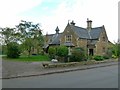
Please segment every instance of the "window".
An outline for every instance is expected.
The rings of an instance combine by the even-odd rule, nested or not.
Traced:
[[[67,35],[66,38],[66,42],[71,42],[72,40],[72,35]]]

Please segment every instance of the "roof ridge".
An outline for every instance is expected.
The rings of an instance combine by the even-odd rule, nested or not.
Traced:
[[[78,26],[74,26],[74,27],[81,28],[85,30],[86,30],[86,28]],[[73,26],[72,24],[71,26]]]
[[[98,28],[102,28],[104,26],[101,26],[92,28],[93,29]]]

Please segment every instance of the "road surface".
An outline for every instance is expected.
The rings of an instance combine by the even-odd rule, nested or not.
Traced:
[[[111,65],[113,66],[102,67],[90,69],[77,71],[61,73],[54,74],[41,76],[30,77],[22,78],[6,79],[3,80],[3,88],[118,88],[118,65]]]

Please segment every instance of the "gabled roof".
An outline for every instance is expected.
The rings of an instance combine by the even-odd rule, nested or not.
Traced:
[[[90,39],[98,39],[100,37],[100,33],[103,31],[103,27],[90,28],[92,29],[90,31],[85,28],[80,27],[72,25],[70,25],[71,28],[76,34],[79,38]]]
[[[97,28],[92,28],[90,32],[90,34],[93,40],[94,39],[98,39],[99,38],[102,31],[103,31],[102,27],[95,27]]]
[[[88,31],[84,28],[76,26],[70,25],[71,29],[77,34],[78,37],[79,35],[79,38],[83,38],[88,39],[90,38],[88,34]]]
[[[79,38],[80,39],[87,39],[92,41],[89,43],[93,44],[97,44],[96,43],[99,38],[101,33],[102,33],[104,29],[103,30],[104,26],[99,27],[91,28],[91,30],[89,30],[86,28],[79,27],[74,25],[70,25],[68,22],[67,26],[71,28]],[[60,45],[60,38],[61,38],[63,33],[59,33],[59,32],[55,34],[52,34],[48,35],[48,37],[50,41],[49,40],[49,45]],[[64,43],[65,45],[69,45],[70,47],[70,45],[75,46],[70,43]],[[59,29],[57,26],[56,31],[59,31]]]
[[[59,45],[60,43],[60,38],[62,34],[63,33],[60,33],[56,34],[52,35],[52,36],[51,40],[49,44],[52,45]]]

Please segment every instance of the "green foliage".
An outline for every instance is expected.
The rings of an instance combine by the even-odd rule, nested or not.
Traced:
[[[58,56],[57,59],[61,62],[67,62],[68,60],[67,56],[68,58],[68,48],[65,46],[60,46],[56,48],[58,49],[57,50],[56,55]]]
[[[16,42],[12,42],[8,44],[7,51],[7,57],[10,58],[19,58],[20,54],[19,44],[15,43]]]
[[[87,57],[88,60],[93,60],[94,58],[94,56],[90,55],[88,56]]]
[[[118,41],[116,44],[116,41],[112,48],[112,52],[113,56],[118,57],[120,56],[120,43]]]
[[[65,46],[59,46],[57,49],[57,54],[56,52],[57,56],[64,57],[68,55],[68,48]]]
[[[102,56],[96,55],[98,56],[94,56],[94,58],[96,61],[100,61],[104,59],[103,56]]]
[[[1,52],[2,55],[6,55],[7,53],[7,46],[5,45],[0,46],[2,47]]]
[[[52,47],[49,47],[48,51],[49,55],[49,56],[51,59],[55,58],[56,52],[56,48]]]
[[[74,61],[72,62],[79,61],[77,62],[82,61],[86,60],[85,51],[83,48],[76,48],[72,50],[72,55],[70,57],[70,61]]]
[[[104,59],[108,59],[111,58],[107,55],[104,55],[103,57]]]
[[[40,52],[40,50],[43,45],[44,41],[41,29],[40,30],[39,24],[34,24],[31,22],[23,21],[23,20],[19,23],[20,24],[16,26],[16,27],[20,34],[20,40],[23,45],[22,45],[25,52],[26,50],[29,54],[30,57],[30,55],[32,50],[37,50],[36,54],[39,54]]]
[[[52,60],[54,58],[58,59],[58,60],[63,62],[64,60],[65,62],[65,58],[67,60],[66,56],[67,58],[68,55],[68,48],[65,46],[60,46],[58,47],[49,47],[48,51],[49,55],[49,56]]]
[[[17,41],[17,37],[15,36],[17,36],[15,30],[17,29],[7,27],[5,28],[0,28],[0,36],[1,42],[3,45],[7,45],[9,43],[15,41],[13,42]]]
[[[117,57],[118,56],[112,55],[112,58],[116,59]]]
[[[110,59],[112,56],[112,48],[110,48],[107,50],[107,54],[105,56],[109,57]]]
[[[28,55],[29,57],[33,46],[33,40],[31,38],[27,38],[24,42],[23,45],[23,49],[28,51],[29,54]]]

